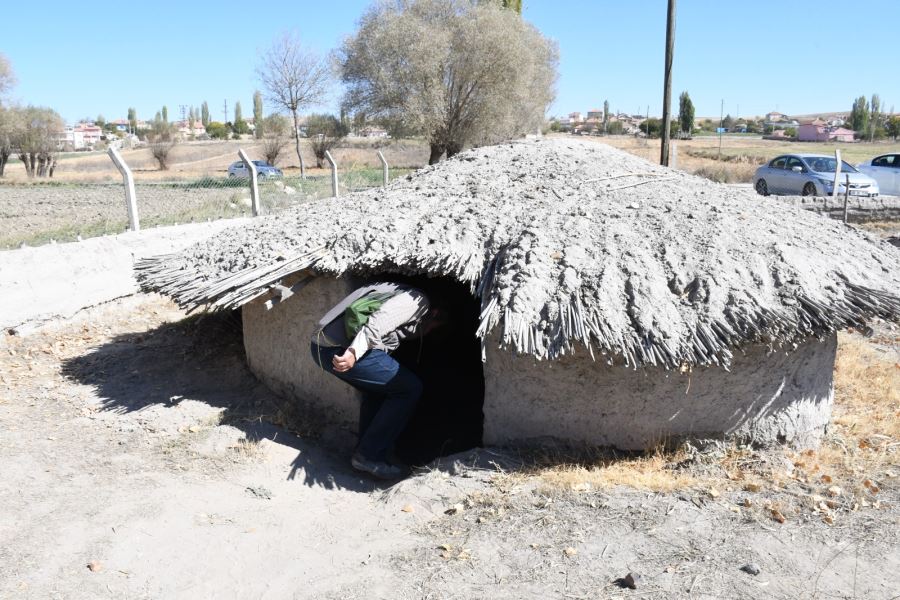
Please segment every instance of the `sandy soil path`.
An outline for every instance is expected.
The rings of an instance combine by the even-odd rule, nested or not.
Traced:
[[[187,319],[169,302],[153,296],[133,296],[82,311],[70,319],[51,321],[29,336],[0,336],[0,598],[166,598],[777,598],[892,598],[900,587],[900,552],[895,538],[900,487],[897,479],[884,479],[878,508],[842,513],[834,526],[798,515],[781,525],[741,505],[745,496],[761,508],[763,498],[724,488],[717,498],[701,487],[657,494],[630,489],[552,488],[516,473],[515,456],[489,449],[458,461],[385,488],[358,476],[346,465],[352,435],[311,423],[260,385],[246,370],[236,315]],[[630,572],[644,575],[637,590],[624,589],[615,581]],[[739,569],[754,562],[763,570],[755,577]]]

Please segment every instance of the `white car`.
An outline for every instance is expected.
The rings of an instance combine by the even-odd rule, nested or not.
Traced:
[[[900,152],[878,156],[857,166],[859,170],[877,181],[882,194],[900,196]]]

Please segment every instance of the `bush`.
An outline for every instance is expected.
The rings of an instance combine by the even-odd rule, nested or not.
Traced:
[[[211,137],[209,138],[227,140],[231,133],[231,129],[227,125],[220,122],[212,121],[206,127],[206,132]]]

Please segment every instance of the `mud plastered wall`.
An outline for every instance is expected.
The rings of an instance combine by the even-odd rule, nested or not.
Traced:
[[[557,361],[538,361],[529,356],[516,355],[497,347],[497,338],[489,340],[484,370],[486,382],[484,443],[493,444],[550,436],[567,440],[631,450],[649,449],[660,441],[676,441],[685,437],[738,439],[762,445],[783,442],[799,447],[816,446],[830,419],[833,397],[833,372],[837,341],[834,333],[822,341],[811,338],[789,353],[756,346],[737,352],[730,372],[717,367],[697,368],[684,374],[652,368],[634,370],[592,361],[586,352]]]
[[[245,351],[250,369],[267,386],[281,396],[297,401],[302,409],[311,410],[333,422],[356,423],[359,409],[358,393],[353,388],[320,369],[313,361],[310,350],[310,342],[317,328],[318,320],[356,287],[348,278],[336,279],[317,276],[299,292],[268,310],[261,300],[243,306],[243,327]]]

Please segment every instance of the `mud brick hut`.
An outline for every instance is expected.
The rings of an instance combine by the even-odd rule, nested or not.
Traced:
[[[875,318],[900,318],[900,251],[854,228],[769,199],[653,164],[598,143],[553,139],[479,148],[397,180],[388,187],[304,205],[224,233],[177,254],[145,260],[136,268],[144,289],[165,293],[188,309],[242,309],[246,353],[252,371],[276,391],[352,423],[357,409],[353,390],[315,368],[307,347],[316,320],[359,283],[383,278],[412,282],[454,303],[452,333],[401,356],[426,379],[426,392],[409,435],[440,444],[440,450],[548,436],[634,450],[685,437],[734,438],[758,444],[785,442],[798,446],[816,444],[830,420],[837,331]]]

